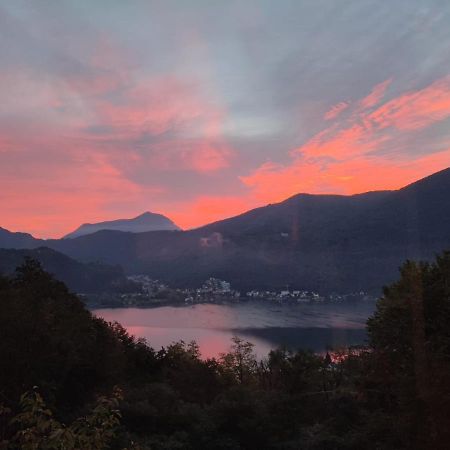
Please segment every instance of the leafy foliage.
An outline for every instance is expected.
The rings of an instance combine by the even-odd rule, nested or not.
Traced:
[[[114,438],[116,429],[119,424],[120,414],[118,406],[121,395],[120,390],[115,389],[112,398],[100,397],[91,413],[77,419],[68,427],[57,421],[39,393],[35,391],[22,394],[20,402],[21,412],[11,419],[11,423],[17,430],[10,440],[2,443],[4,449],[10,449],[19,448],[25,450],[99,450],[107,448],[110,441]]]
[[[197,344],[180,342],[158,351],[132,336],[118,323],[107,323],[90,315],[79,300],[32,261],[19,268],[14,278],[0,278],[0,398],[0,440],[4,448],[45,449],[69,449],[130,448],[130,442],[142,449],[405,449],[448,448],[450,407],[450,255],[447,251],[432,264],[408,262],[402,267],[399,280],[385,289],[374,316],[368,320],[369,347],[342,350],[324,356],[305,351],[291,352],[282,349],[274,350],[262,361],[256,360],[251,343],[234,338],[228,352],[215,359],[202,360]],[[108,396],[116,384],[122,389]],[[39,393],[32,388],[39,385]]]

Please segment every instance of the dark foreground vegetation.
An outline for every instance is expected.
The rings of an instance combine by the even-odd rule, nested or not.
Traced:
[[[132,337],[117,323],[111,324],[92,316],[79,299],[31,260],[19,268],[14,277],[0,279],[0,448],[11,449],[230,449],[449,449],[450,436],[450,253],[445,253],[432,264],[404,263],[399,281],[386,288],[375,313],[368,321],[369,344],[367,348],[350,349],[325,357],[308,352],[290,353],[280,349],[272,352],[260,363],[254,357],[251,344],[235,338],[229,352],[217,359],[201,360],[196,343],[179,343],[159,351]]]

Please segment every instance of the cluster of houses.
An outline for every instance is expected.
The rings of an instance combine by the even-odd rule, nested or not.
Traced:
[[[231,285],[229,282],[215,278],[210,277],[207,281],[206,281],[198,291],[204,292],[219,293],[227,293],[231,292]]]
[[[305,303],[339,303],[355,301],[372,301],[376,298],[362,291],[344,294],[332,294],[324,296],[312,291],[300,290],[292,290],[286,289],[278,292],[274,291],[263,291],[253,290],[246,293],[246,297],[250,299],[269,301],[280,303],[296,303],[300,304]]]
[[[200,288],[196,288],[174,289],[159,281],[153,279],[146,275],[133,275],[128,277],[128,279],[140,285],[144,294],[148,299],[148,303],[152,304],[159,303],[165,300],[166,303],[200,303],[230,300],[237,301],[241,296],[240,292],[233,290],[229,282],[212,277],[205,281]],[[131,297],[128,294],[127,298]]]
[[[286,289],[278,292],[274,291],[263,291],[253,290],[246,293],[246,297],[253,299],[265,300],[274,301],[281,303],[286,302],[305,303],[318,302],[325,302],[325,297],[321,296],[316,292],[301,290],[292,290]]]
[[[195,289],[186,289],[182,291],[187,294],[185,299],[185,303],[199,303],[221,301],[239,301],[241,296],[240,292],[232,289],[230,283],[226,281],[211,277],[203,283],[202,287]]]
[[[166,304],[183,304],[206,303],[237,302],[244,300],[266,301],[284,304],[323,303],[338,303],[350,300],[365,300],[371,298],[363,292],[341,295],[335,294],[325,297],[320,295],[316,292],[304,290],[290,290],[289,288],[279,291],[253,290],[243,295],[238,291],[232,289],[231,284],[227,281],[212,277],[207,280],[198,288],[174,289],[165,284],[146,275],[132,275],[127,278],[136,284],[137,288],[136,292],[119,294],[98,296],[90,302],[105,306],[160,306]]]

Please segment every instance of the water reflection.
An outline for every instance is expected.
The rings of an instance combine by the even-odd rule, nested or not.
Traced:
[[[157,349],[180,340],[187,342],[196,340],[204,357],[213,357],[229,349],[231,336],[237,335],[254,343],[256,352],[262,358],[273,348],[284,346],[290,349],[302,348],[321,352],[330,347],[338,347],[363,343],[366,339],[365,324],[367,318],[374,309],[374,305],[365,303],[332,305],[327,304],[311,305],[289,305],[283,306],[249,302],[229,305],[201,304],[184,307],[163,307],[147,309],[135,308],[100,309],[92,312],[109,321],[118,321],[136,336],[145,338],[151,346]]]

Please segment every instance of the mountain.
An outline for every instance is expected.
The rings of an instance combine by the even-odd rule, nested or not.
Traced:
[[[217,222],[195,230],[173,233],[163,231],[130,235],[123,233],[107,231],[59,243],[59,250],[82,260],[97,258],[110,263],[121,263],[127,271],[147,273],[174,285],[197,285],[210,276],[226,279],[239,289],[293,287],[317,290],[321,292],[365,290],[378,291],[382,285],[392,281],[397,275],[397,268],[404,259],[430,259],[436,253],[450,247],[450,168],[396,191],[371,192],[352,196],[299,194],[280,203],[255,209],[236,217]]]
[[[397,190],[372,192],[350,196],[298,194],[280,203],[255,209],[238,216],[210,224],[194,230],[176,232],[158,231],[139,233],[125,233],[117,231],[102,231],[72,239],[45,241],[46,245],[81,261],[99,260],[111,264],[121,264],[127,273],[145,273],[175,286],[197,286],[210,276],[218,277],[231,282],[237,289],[280,289],[287,285],[293,288],[310,289],[325,293],[363,290],[378,293],[383,285],[396,279],[398,266],[406,259],[432,259],[436,253],[450,248],[450,168]],[[42,245],[42,241],[36,240],[36,245]]]
[[[128,289],[129,283],[124,274],[123,269],[119,266],[113,266],[100,263],[81,263],[63,254],[51,249],[45,247],[41,247],[33,250],[0,249],[0,273],[8,275],[13,274],[16,268],[24,262],[25,258],[29,257],[38,261],[42,264],[43,268],[54,275],[58,279],[64,282],[71,290],[81,293],[91,293],[114,292]]]
[[[181,230],[178,226],[168,218],[163,215],[149,212],[146,212],[132,219],[121,219],[90,224],[90,222],[82,225],[74,231],[66,235],[63,239],[73,238],[103,230],[110,230],[127,232],[138,233],[151,231],[168,230]]]
[[[0,248],[14,248],[18,249],[23,248],[33,248],[40,244],[37,242],[45,242],[38,239],[34,238],[31,234],[18,232],[12,232],[0,227]]]

